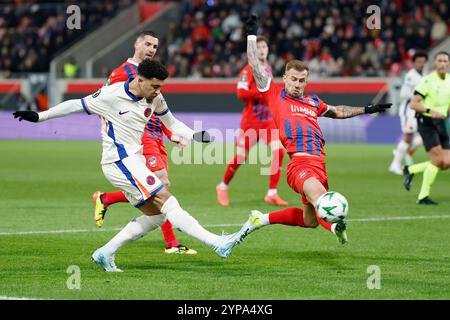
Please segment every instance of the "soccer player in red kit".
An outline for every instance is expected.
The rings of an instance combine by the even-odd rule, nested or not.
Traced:
[[[154,113],[147,124],[145,133],[142,138],[143,154],[147,161],[147,166],[163,183],[167,187],[171,186],[168,177],[168,165],[167,152],[164,144],[163,133],[180,147],[186,146],[182,138],[172,134],[162,123]],[[113,71],[107,81],[107,85],[113,84],[117,82],[130,81],[136,77],[137,73],[137,66],[145,59],[153,59],[158,47],[159,41],[156,34],[151,31],[144,31],[139,34],[134,44],[135,50],[134,55]],[[93,196],[94,208],[94,217],[97,227],[101,227],[108,207],[115,203],[128,201],[122,191],[106,192],[96,191]],[[172,225],[168,219],[161,227],[166,244],[165,253],[186,254],[196,254],[196,251],[188,248],[178,242],[173,231]]]
[[[270,113],[269,107],[263,99],[262,95],[258,90],[255,83],[252,70],[248,64],[241,72],[237,88],[237,94],[238,98],[243,100],[245,107],[243,111],[240,127],[240,133],[236,141],[237,153],[228,164],[221,183],[216,186],[218,203],[224,206],[229,206],[228,186],[235,174],[241,164],[245,162],[250,148],[260,140],[271,146],[272,156],[269,181],[269,188],[264,200],[268,203],[283,206],[289,205],[277,194],[277,188],[281,175],[282,160],[284,155],[284,150],[280,143],[274,122]],[[272,74],[271,66],[267,63],[268,49],[268,40],[261,36],[256,39],[258,58],[264,70],[268,75]]]
[[[325,163],[324,140],[318,121],[318,116],[340,119],[348,118],[367,113],[382,112],[389,108],[391,104],[380,104],[363,107],[337,106],[328,105],[313,94],[305,94],[304,90],[307,84],[307,79],[309,70],[306,64],[299,60],[292,60],[287,63],[283,77],[284,86],[278,85],[266,74],[257,57],[256,35],[257,27],[257,19],[254,15],[246,21],[247,39],[247,50],[248,62],[253,71],[257,88],[262,94],[264,100],[269,107],[275,122],[279,130],[280,139],[290,158],[290,162],[287,168],[287,181],[290,187],[302,196],[303,208],[289,208],[279,211],[263,214],[256,210],[252,211],[250,218],[243,228],[245,236],[258,228],[271,224],[280,224],[310,228],[314,228],[320,225],[337,236],[339,242],[344,245],[347,241],[346,224],[343,220],[333,224],[324,221],[316,214],[316,206],[318,198],[328,191],[328,180]]]

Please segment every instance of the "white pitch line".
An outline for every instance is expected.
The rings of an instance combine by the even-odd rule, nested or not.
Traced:
[[[0,296],[0,300],[45,300],[43,299],[36,298],[22,297],[16,297],[4,296]]]
[[[29,235],[44,234],[54,234],[73,233],[96,232],[101,232],[118,231],[123,228],[106,228],[104,229],[84,229],[50,230],[32,231],[10,232],[4,232],[0,233],[0,236]],[[413,220],[423,220],[442,219],[446,219],[450,218],[450,215],[435,215],[433,216],[401,216],[365,218],[348,219],[347,222],[377,222],[390,221]],[[210,225],[204,225],[208,228],[221,227],[233,227],[240,226],[243,224],[214,224]]]

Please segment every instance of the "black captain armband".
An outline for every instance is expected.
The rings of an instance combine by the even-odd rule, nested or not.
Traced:
[[[419,95],[423,98],[425,98],[425,96],[419,92],[415,90],[413,94],[414,95]]]

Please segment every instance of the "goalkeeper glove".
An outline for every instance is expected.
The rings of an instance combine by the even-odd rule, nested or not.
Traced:
[[[38,122],[39,118],[39,116],[37,112],[31,111],[17,111],[13,113],[14,117],[14,118],[18,118],[19,121],[25,120],[27,121],[34,122]]]
[[[251,15],[246,21],[245,23],[245,27],[247,35],[256,35],[257,33],[258,26],[257,23],[258,19],[257,16],[253,15]]]
[[[370,114],[379,112],[383,112],[390,108],[392,105],[392,103],[388,103],[386,104],[381,104],[369,105],[365,107],[364,112]]]
[[[210,136],[208,132],[206,131],[201,131],[199,132],[195,132],[193,135],[193,140],[198,141],[196,142],[208,143],[212,141]]]

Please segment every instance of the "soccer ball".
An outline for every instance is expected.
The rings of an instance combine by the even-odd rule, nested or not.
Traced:
[[[348,203],[345,197],[341,194],[337,192],[330,191],[320,196],[317,202],[317,210],[319,217],[325,221],[330,223],[334,223],[342,220],[347,217],[348,209]]]

